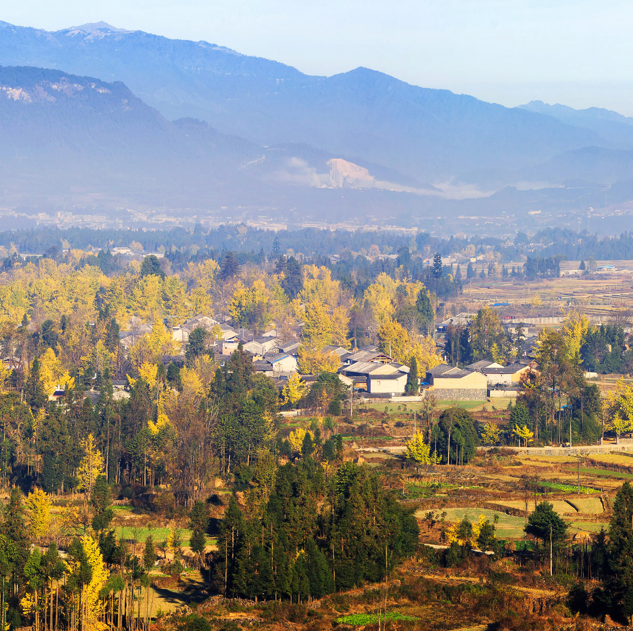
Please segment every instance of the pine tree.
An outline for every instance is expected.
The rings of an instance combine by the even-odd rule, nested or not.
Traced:
[[[568,527],[564,520],[555,512],[551,503],[546,502],[542,502],[537,505],[535,510],[529,516],[525,531],[528,535],[532,535],[543,542],[543,544],[548,544],[551,536],[552,545],[556,545],[564,540]]]
[[[44,407],[47,401],[47,396],[40,374],[40,362],[36,357],[33,361],[28,379],[27,380],[25,389],[26,393],[26,401],[33,410],[38,410]]]
[[[410,365],[409,372],[407,376],[407,380],[405,388],[405,394],[409,396],[414,396],[418,394],[419,390],[419,386],[418,365],[417,359],[414,355],[411,360]]]
[[[95,531],[100,532],[108,528],[112,520],[114,515],[113,511],[110,507],[112,502],[111,491],[110,487],[106,479],[105,475],[101,474],[97,478],[95,482],[91,497],[91,503],[93,511],[92,527]]]
[[[190,540],[190,546],[193,552],[200,556],[204,551],[206,543],[206,531],[209,521],[205,505],[202,501],[197,501],[194,505],[190,513],[190,526],[192,533]]]
[[[442,276],[443,272],[443,267],[441,255],[437,252],[434,256],[432,271],[434,278],[439,280]]]
[[[613,513],[609,527],[609,539],[608,550],[610,575],[607,580],[608,590],[612,595],[614,602],[619,604],[630,625],[633,615],[633,488],[629,482],[625,482],[617,494],[613,506]]]

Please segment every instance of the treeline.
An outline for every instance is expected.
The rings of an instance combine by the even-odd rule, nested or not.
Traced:
[[[70,228],[61,230],[51,227],[1,232],[0,245],[10,249],[13,245],[23,254],[42,254],[66,248],[85,249],[90,247],[101,248],[106,251],[115,247],[127,247],[133,242],[137,243],[146,251],[182,252],[185,258],[194,257],[199,250],[217,253],[218,258],[228,251],[234,251],[245,257],[266,256],[276,258],[279,254],[298,253],[313,259],[320,255],[343,255],[347,252],[368,254],[374,245],[381,254],[396,254],[402,246],[423,253],[426,258],[436,253],[445,257],[459,252],[467,256],[476,256],[490,252],[498,254],[498,262],[505,263],[518,260],[524,255],[543,258],[560,258],[564,260],[613,260],[633,258],[633,233],[624,232],[618,237],[600,237],[584,231],[578,232],[566,229],[548,228],[529,236],[519,232],[512,242],[502,238],[476,236],[441,238],[422,233],[415,235],[386,231],[332,231],[313,228],[294,230],[271,231],[239,225],[226,225],[208,230],[198,225],[192,230],[177,228],[170,230],[130,230]]]

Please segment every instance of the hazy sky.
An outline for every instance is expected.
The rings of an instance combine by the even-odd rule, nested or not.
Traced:
[[[537,99],[579,107],[600,106],[633,116],[633,71],[631,62],[633,50],[633,3],[611,0],[309,0],[90,0],[22,0],[15,2],[0,0],[0,20],[52,30],[101,19],[121,28],[138,29],[175,38],[209,41],[245,53],[284,62],[310,74],[330,75],[364,65],[418,85],[443,88],[511,106]]]

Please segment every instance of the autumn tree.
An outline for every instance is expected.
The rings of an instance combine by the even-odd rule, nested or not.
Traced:
[[[79,483],[77,489],[83,490],[86,497],[91,496],[96,480],[104,472],[104,464],[101,452],[96,445],[93,435],[89,434],[87,438],[81,442],[84,455],[80,463],[77,475]]]
[[[49,533],[51,522],[51,514],[52,502],[50,496],[40,489],[36,489],[26,497],[24,502],[31,535],[33,538],[38,539]]]

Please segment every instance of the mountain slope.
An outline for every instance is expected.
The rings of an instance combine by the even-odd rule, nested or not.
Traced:
[[[191,120],[170,121],[135,97],[123,83],[108,83],[95,79],[70,75],[54,70],[15,67],[0,69],[0,163],[0,181],[5,193],[39,192],[43,194],[71,190],[83,190],[109,197],[150,195],[154,200],[161,195],[186,192],[193,187],[199,198],[221,189],[230,190],[242,185],[254,185],[253,178],[242,166],[261,157],[263,148],[243,140],[219,134],[205,123]]]
[[[610,110],[595,107],[579,110],[559,104],[550,105],[538,100],[521,106],[521,109],[550,116],[557,119],[565,124],[584,128],[595,132],[618,148],[631,148],[633,144],[633,118],[627,117]]]
[[[475,168],[517,168],[538,164],[559,153],[591,145],[609,145],[594,131],[568,125],[552,117],[516,108],[511,109],[447,91],[420,88],[364,68],[327,78],[308,76],[284,64],[240,54],[213,44],[168,39],[139,31],[131,32],[93,24],[52,33],[0,23],[0,64],[38,66],[62,69],[76,74],[95,76],[107,81],[123,80],[135,94],[169,118],[191,116],[204,119],[223,133],[239,135],[257,144],[305,143],[331,153],[352,156],[388,167],[423,181],[442,180]]]
[[[323,217],[323,206],[327,199],[336,220],[337,196],[348,198],[342,205],[346,209],[360,194],[349,188],[340,192],[322,190],[330,185],[330,159],[346,157],[327,153],[304,145],[291,145],[263,147],[240,138],[219,133],[204,122],[188,118],[171,122],[138,98],[121,82],[109,83],[93,78],[70,75],[61,71],[28,67],[0,67],[0,188],[5,206],[14,207],[22,203],[53,203],[55,199],[67,204],[101,201],[112,207],[130,203],[159,206],[204,208],[212,213],[222,207],[283,208],[299,207],[306,217],[313,211]],[[415,187],[420,185],[396,172],[367,162],[358,161],[379,181]],[[389,209],[398,195],[387,190],[364,202],[373,206],[381,199]]]

